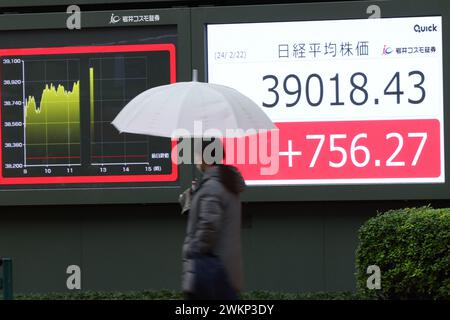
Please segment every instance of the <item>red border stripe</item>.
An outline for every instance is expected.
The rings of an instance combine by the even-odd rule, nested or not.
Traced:
[[[171,44],[140,44],[138,45],[121,45],[99,46],[79,46],[65,47],[33,48],[0,49],[0,57],[13,56],[47,55],[68,54],[101,53],[140,52],[165,51],[169,51],[170,71],[170,83],[176,82],[176,54],[175,45]],[[178,178],[178,167],[176,164],[176,159],[172,159],[172,171],[170,174],[154,175],[122,175],[100,176],[69,176],[47,177],[21,177],[7,178],[3,177],[2,149],[3,141],[0,129],[0,141],[2,144],[0,147],[0,184],[6,185],[25,184],[62,184],[85,183],[113,183],[124,182],[128,183],[133,182],[163,182],[176,181]],[[0,83],[0,101],[2,101],[2,87]],[[176,148],[176,141],[172,141],[172,148]],[[0,124],[1,122],[1,111],[0,113]]]

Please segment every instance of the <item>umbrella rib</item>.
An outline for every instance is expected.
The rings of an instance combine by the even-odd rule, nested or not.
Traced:
[[[187,128],[178,128],[178,124],[181,123],[182,115],[183,108],[179,108],[178,113],[177,119],[175,123],[176,123],[176,128],[174,129],[186,129],[187,131]],[[180,100],[182,100],[186,99],[190,92],[190,90],[185,90],[184,94],[183,95],[183,99]],[[184,87],[188,86],[192,86],[192,83],[189,83]],[[182,104],[180,103],[179,105],[181,106]],[[172,131],[171,135],[171,137],[173,133]]]
[[[261,118],[256,118],[252,116],[252,115],[247,108],[243,107],[243,104],[245,107],[245,101],[241,100],[243,99],[247,100],[251,103],[253,104],[259,109],[259,106],[251,99],[248,96],[242,95],[237,90],[233,88],[229,89],[232,90],[234,94],[232,96],[235,101],[236,101],[236,104],[232,104],[233,108],[238,105],[242,113],[241,115],[246,117],[248,121],[248,123],[252,123],[253,124],[253,128],[248,128],[257,131],[261,130],[265,130],[269,129],[264,125],[264,123]],[[266,118],[272,125],[272,129],[275,129],[276,127],[270,119],[265,113],[265,112],[261,110],[258,110],[262,112],[262,116]],[[242,99],[240,99],[237,97],[242,96]],[[235,112],[234,108],[232,112]]]

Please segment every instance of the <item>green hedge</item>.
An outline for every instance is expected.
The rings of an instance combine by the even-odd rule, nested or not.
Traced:
[[[422,207],[388,211],[384,214],[380,214],[364,223],[359,232],[359,246],[356,253],[357,284],[359,292],[366,295],[375,294],[378,298],[393,299],[450,299],[450,279],[449,275],[450,259],[450,209],[434,209],[430,207]],[[365,274],[369,265],[377,265],[381,271],[381,290],[367,290],[367,280],[370,275]]]
[[[184,298],[180,292],[167,290],[154,291],[127,292],[96,292],[90,291],[84,292],[62,293],[34,294],[22,294],[16,295],[15,299],[20,300],[156,300],[160,299],[167,300],[179,300]],[[350,292],[316,293],[286,293],[266,291],[250,291],[242,294],[242,300],[358,300],[367,299],[367,297]]]
[[[63,293],[50,293],[42,294],[38,293],[34,294],[17,294],[14,298],[18,300],[178,300],[183,298],[182,293],[177,291],[165,290],[147,290],[149,291],[113,292],[89,291],[78,291]]]

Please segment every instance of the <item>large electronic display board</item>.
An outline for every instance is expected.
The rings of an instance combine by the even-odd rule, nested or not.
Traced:
[[[128,101],[149,87],[152,80],[164,84],[168,79],[172,84],[176,79],[175,60],[175,46],[171,44],[150,44],[145,45],[125,45],[10,49],[0,50],[2,84],[0,84],[2,133],[0,137],[2,148],[0,155],[2,162],[0,184],[22,184],[120,182],[155,181],[173,181],[177,179],[177,167],[171,160],[171,141],[139,135],[120,134],[110,123]],[[164,73],[154,72],[154,65],[158,65]],[[89,101],[80,98],[89,96]]]
[[[83,13],[84,22],[80,30],[69,30],[66,25],[67,14],[17,15],[14,24],[9,23],[12,16],[5,15],[0,23],[2,42],[0,46],[0,204],[23,204],[141,202],[175,202],[183,184],[180,172],[184,169],[172,159],[172,149],[177,145],[168,138],[121,133],[110,123],[129,101],[142,92],[153,87],[187,79],[189,57],[178,52],[188,52],[187,33],[187,10],[175,9],[171,10],[148,10]]]
[[[308,5],[290,5],[231,8],[225,10],[207,9],[192,18],[198,29],[204,29],[198,40],[206,56],[203,66],[205,81],[233,87],[252,98],[279,128],[277,139],[267,138],[271,161],[263,157],[249,137],[245,139],[246,154],[240,161],[233,159],[251,188],[247,194],[249,200],[344,200],[395,199],[445,199],[449,197],[448,160],[448,139],[446,135],[448,124],[448,33],[446,29],[449,7],[441,1],[419,1],[409,7],[404,0],[383,2],[332,3]],[[275,170],[263,171],[276,161]]]
[[[239,24],[216,24],[207,26],[208,60],[208,82],[224,84],[236,88],[255,100],[280,129],[278,171],[271,175],[261,175],[257,165],[241,167],[248,184],[301,184],[396,183],[445,182],[444,151],[442,17],[309,21]]]

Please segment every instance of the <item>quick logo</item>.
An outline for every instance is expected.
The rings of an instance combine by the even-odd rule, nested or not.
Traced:
[[[437,26],[434,24],[426,26],[422,26],[418,24],[417,23],[414,27],[414,31],[418,33],[431,32],[437,32]]]

